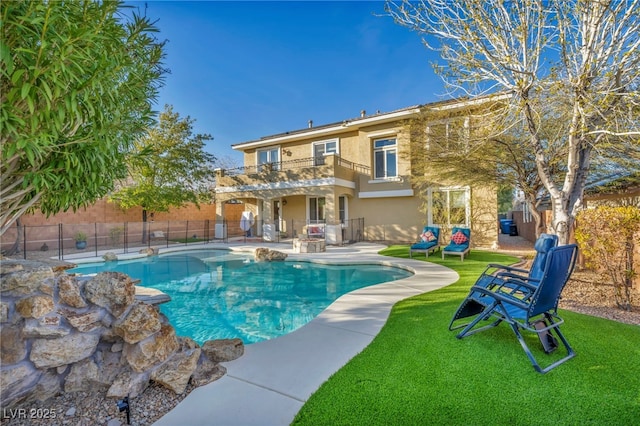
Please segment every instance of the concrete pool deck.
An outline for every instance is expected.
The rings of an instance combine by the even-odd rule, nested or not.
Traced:
[[[230,244],[223,247],[237,251],[251,251],[260,246],[287,253],[288,259],[335,263],[380,263],[410,269],[415,275],[404,279],[363,288],[342,296],[309,323],[292,333],[270,340],[246,345],[244,355],[238,359],[223,364],[227,369],[226,375],[214,382],[195,389],[172,410],[156,422],[155,426],[196,425],[253,425],[268,426],[289,425],[299,410],[316,389],[370,343],[385,324],[392,307],[397,301],[446,286],[458,280],[458,273],[439,265],[412,259],[400,259],[381,256],[376,253],[387,246],[370,243],[359,243],[336,248],[328,245],[326,253],[294,254],[291,244]]]

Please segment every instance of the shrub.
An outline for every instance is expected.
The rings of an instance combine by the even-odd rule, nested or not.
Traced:
[[[120,243],[122,236],[124,232],[124,227],[114,227],[109,230],[109,237],[112,245],[117,245]]]
[[[631,310],[631,290],[633,281],[638,272],[634,265],[634,249],[640,242],[640,208],[633,206],[616,207],[606,206],[601,206],[594,209],[588,209],[581,212],[577,215],[577,226],[575,236],[585,260],[585,265],[613,282],[616,304],[620,309]]]

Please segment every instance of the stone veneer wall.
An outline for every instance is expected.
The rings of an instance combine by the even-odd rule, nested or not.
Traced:
[[[48,263],[2,259],[0,266],[0,333],[0,385],[2,407],[11,407],[24,402],[43,401],[62,392],[105,391],[108,397],[120,398],[127,395],[134,397],[142,393],[152,379],[177,393],[183,393],[190,379],[196,387],[220,378],[227,370],[217,363],[237,358],[243,353],[244,347],[240,339],[206,341],[201,347],[189,337],[178,337],[167,319],[157,307],[135,299],[135,285],[127,275],[115,272],[105,272],[92,277],[74,277],[63,272],[71,266],[52,267]]]

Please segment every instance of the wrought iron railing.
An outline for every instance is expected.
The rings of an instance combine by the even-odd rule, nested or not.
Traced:
[[[224,171],[225,175],[230,176],[258,174],[263,172],[276,171],[298,170],[304,168],[310,168],[324,166],[327,162],[324,157],[310,157],[306,158],[274,162],[258,165],[246,166],[228,169]],[[370,167],[349,161],[339,157],[336,164],[341,167],[353,170],[359,173],[370,173]]]

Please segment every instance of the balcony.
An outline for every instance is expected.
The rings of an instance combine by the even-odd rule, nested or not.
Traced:
[[[332,179],[338,182],[348,181],[354,184],[360,175],[370,175],[370,168],[364,165],[351,162],[336,155],[330,155],[320,158],[313,157],[283,161],[259,165],[255,165],[223,170],[217,170],[216,181],[216,193],[245,192],[266,189],[278,189],[293,188],[307,185],[312,187],[315,183]]]

